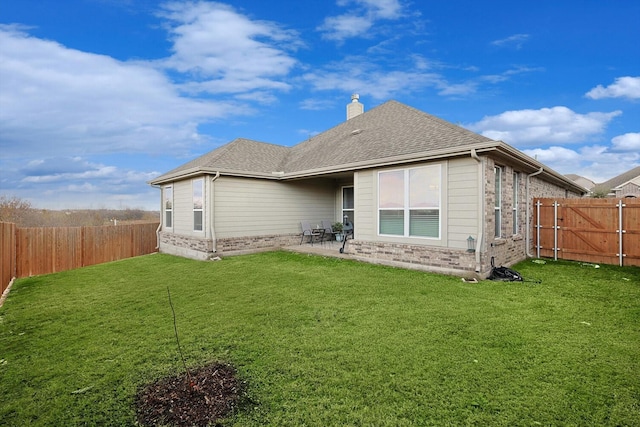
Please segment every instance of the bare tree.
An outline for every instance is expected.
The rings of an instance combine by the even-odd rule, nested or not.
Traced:
[[[4,196],[0,196],[0,221],[5,222],[10,222],[22,225],[30,215],[32,210],[31,203],[28,201],[14,196],[10,197],[2,195]]]

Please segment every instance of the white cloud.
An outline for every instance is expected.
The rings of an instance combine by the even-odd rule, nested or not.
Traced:
[[[298,62],[285,52],[301,45],[296,34],[269,22],[251,20],[225,5],[210,2],[184,3],[165,4],[164,14],[173,43],[173,56],[155,61],[120,61],[110,57],[71,49],[58,43],[30,36],[24,27],[0,24],[0,158],[25,156],[37,150],[42,155],[53,155],[140,152],[154,153],[169,150],[178,153],[188,153],[193,146],[210,141],[210,137],[200,133],[198,126],[235,115],[253,114],[252,103],[268,104],[275,102],[274,91],[287,91],[291,86],[283,80]],[[216,99],[196,97],[202,92],[219,95]]]
[[[370,55],[365,58],[360,56],[350,57],[341,62],[335,62],[310,72],[303,74],[302,78],[317,90],[338,90],[349,93],[355,92],[381,100],[386,100],[396,97],[401,94],[414,93],[430,89],[434,89],[438,95],[451,98],[461,98],[477,92],[484,86],[495,84],[508,80],[516,75],[541,70],[536,68],[518,67],[509,69],[498,75],[488,75],[473,77],[461,82],[452,82],[446,79],[443,73],[438,71],[449,68],[460,69],[458,67],[427,59],[420,55],[409,55],[404,63],[396,61],[392,64],[387,63],[384,57],[378,57]],[[472,68],[470,72],[479,71]],[[437,68],[438,72],[432,71]]]
[[[7,189],[18,190],[22,198],[32,199],[35,207],[58,209],[62,208],[121,207],[131,207],[157,210],[157,191],[145,183],[160,174],[155,171],[144,172],[93,161],[80,157],[56,157],[54,158],[38,158],[27,162],[24,166],[9,170],[10,178],[1,186]]]
[[[324,33],[323,37],[330,40],[336,40],[340,41],[345,39],[359,36],[366,33],[373,25],[373,20],[369,17],[350,15],[339,15],[341,16],[327,17],[322,25],[318,29]]]
[[[478,85],[478,83],[474,81],[468,81],[464,83],[456,84],[449,84],[443,80],[436,85],[440,89],[438,94],[444,96],[458,96],[467,95],[476,92]]]
[[[592,99],[613,98],[619,98],[640,99],[640,77],[632,77],[626,76],[622,77],[616,78],[614,83],[606,87],[599,85],[587,92],[585,96]]]
[[[348,38],[359,37],[366,37],[369,31],[378,20],[394,20],[402,17],[402,4],[397,0],[338,0],[337,5],[344,7],[355,5],[354,9],[344,14],[325,18],[324,23],[317,28],[323,34],[323,38],[330,40],[343,41]]]
[[[481,121],[468,125],[468,128],[490,138],[504,141],[510,144],[519,146],[536,145],[543,145],[556,143],[576,143],[588,140],[604,132],[607,125],[613,118],[621,114],[621,110],[608,113],[596,112],[584,114],[579,114],[564,106],[557,106],[550,108],[544,108],[537,110],[528,109],[524,110],[508,111],[495,116],[484,117]]]
[[[522,45],[529,39],[530,35],[528,34],[514,34],[514,35],[507,37],[503,39],[496,40],[491,42],[492,45],[500,47],[513,47],[518,50],[522,48]]]
[[[264,21],[253,21],[236,11],[230,6],[213,2],[184,3],[180,2],[173,2],[164,5],[164,9],[160,16],[167,18],[173,53],[171,57],[160,61],[161,66],[183,73],[189,73],[190,83],[183,88],[191,92],[228,93],[241,93],[258,89],[288,90],[290,85],[281,80],[297,65],[297,60],[286,52],[301,46],[296,32],[284,30],[275,23]]]
[[[612,148],[614,151],[631,152],[640,153],[640,133],[627,133],[622,135],[614,137],[612,140]]]
[[[575,165],[579,164],[581,156],[577,151],[558,146],[552,146],[545,149],[539,148],[524,150],[525,153],[544,164],[550,165],[554,164],[555,165],[560,164],[566,167],[570,164]]]
[[[338,5],[345,6],[352,2],[364,6],[375,18],[394,19],[400,17],[402,8],[402,6],[398,0],[338,0]]]
[[[597,183],[603,182],[625,171],[638,166],[640,159],[640,153],[614,153],[605,145],[581,146],[579,149],[568,149],[564,147],[554,146],[547,148],[540,148],[523,150],[526,154],[537,159],[547,166],[563,174],[574,173],[588,178]]]
[[[146,173],[124,170],[118,167],[90,161],[80,157],[69,158],[65,157],[56,157],[52,158],[36,159],[28,162],[26,166],[17,170],[16,174],[22,176],[21,183],[56,183],[81,180],[89,180],[109,182],[109,185],[115,185],[124,183],[128,183],[132,184],[146,181],[151,179],[155,176],[154,172]]]
[[[335,107],[335,103],[333,101],[325,99],[305,99],[299,103],[301,109],[306,110],[327,110]],[[305,132],[307,131],[302,131]]]
[[[351,64],[346,62],[341,64],[334,64],[324,69],[304,74],[303,79],[309,83],[317,90],[333,90],[337,89],[347,93],[358,93],[362,95],[366,95],[379,100],[384,100],[395,97],[399,94],[422,90],[428,87],[435,87],[444,92],[449,86],[439,74],[414,71],[385,71],[371,64]]]
[[[118,61],[110,57],[73,50],[51,41],[42,40],[14,30],[0,29],[0,109],[0,157],[28,155],[33,153],[58,155],[91,153],[156,151],[171,148],[178,150],[206,140],[197,130],[198,123],[224,117],[232,105],[227,102],[214,102],[183,97],[162,73],[144,65]]]
[[[99,187],[90,183],[86,182],[82,184],[71,184],[66,187],[67,191],[77,193],[94,193],[99,191]]]

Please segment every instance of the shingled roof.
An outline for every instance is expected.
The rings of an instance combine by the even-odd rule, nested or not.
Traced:
[[[468,155],[472,149],[479,152],[495,150],[499,156],[518,159],[530,167],[532,171],[541,168],[541,164],[502,142],[493,140],[396,101],[392,100],[348,120],[293,147],[287,147],[244,139],[237,139],[152,180],[150,184],[159,184],[204,173],[218,173],[231,175],[280,179],[301,178],[378,166],[404,163],[460,155]],[[573,184],[570,180],[548,169],[554,179]]]
[[[170,177],[178,177],[184,175],[189,175],[195,172],[219,171],[223,170],[229,172],[271,176],[274,171],[281,171],[288,154],[291,148],[242,138],[238,138],[220,147],[168,172],[155,179],[152,183]]]
[[[617,187],[639,176],[640,176],[640,166],[639,166],[632,169],[610,179],[598,185],[610,189]]]
[[[635,178],[640,176],[640,166],[639,166],[632,169],[614,177],[604,182],[596,184],[592,190],[595,193],[607,194],[609,192],[613,189],[634,179]]]
[[[396,101],[389,101],[293,147],[287,161],[287,172],[291,173],[331,167],[342,166],[431,152],[482,143],[493,142],[490,139],[462,128]]]

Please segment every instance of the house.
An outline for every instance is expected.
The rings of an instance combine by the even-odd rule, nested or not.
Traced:
[[[237,139],[150,181],[162,191],[162,221],[158,247],[163,252],[201,259],[278,248],[300,244],[301,220],[317,223],[323,219],[338,221],[347,216],[355,226],[354,239],[348,241],[346,252],[360,260],[461,275],[487,275],[493,256],[497,265],[508,265],[525,258],[532,248],[531,229],[532,197],[580,197],[586,189],[505,143],[487,138],[396,101],[389,101],[366,112],[355,94],[348,105],[346,121],[293,147],[287,147],[244,139]]]
[[[574,182],[579,185],[590,191],[596,186],[596,183],[590,179],[576,174],[567,174],[566,177]]]
[[[607,197],[620,198],[636,198],[640,197],[640,166],[639,166],[632,169],[595,186],[593,192]]]

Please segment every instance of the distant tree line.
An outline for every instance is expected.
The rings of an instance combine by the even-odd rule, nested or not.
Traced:
[[[34,209],[29,201],[15,197],[0,196],[0,222],[10,222],[22,227],[63,227],[86,226],[97,226],[159,221],[160,216],[159,212],[136,209],[124,209],[120,210],[104,209],[89,209],[77,210],[73,209],[63,210]]]

